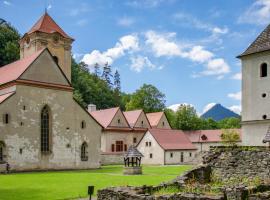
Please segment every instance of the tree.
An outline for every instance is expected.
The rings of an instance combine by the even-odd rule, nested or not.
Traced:
[[[97,62],[94,66],[94,75],[97,77],[101,76],[100,75],[100,67],[98,63]]]
[[[231,118],[227,118],[222,120],[218,122],[218,127],[221,129],[236,129],[241,128],[241,120],[242,119],[233,117]]]
[[[2,19],[0,19],[0,67],[10,63],[14,61],[19,59],[19,52],[20,54],[19,44],[18,42],[20,38],[20,36],[17,30],[4,20]]]
[[[165,107],[165,95],[161,92],[154,86],[149,84],[144,84],[140,89],[136,90],[134,94],[132,94],[130,100],[127,104],[126,106],[126,110],[142,109],[146,112],[155,112],[162,111]]]
[[[186,105],[182,104],[178,109],[176,112],[175,123],[175,127],[176,129],[185,130],[199,130],[201,127],[201,121],[196,112],[195,108],[189,105]]]
[[[114,87],[116,91],[120,92],[121,90],[121,86],[120,75],[118,71],[119,70],[116,70],[114,76]]]
[[[239,133],[235,130],[231,129],[223,129],[222,131],[221,138],[222,142],[227,145],[232,146],[233,146],[237,145],[238,144],[236,143],[240,141],[240,137]]]
[[[103,72],[102,77],[105,82],[106,80],[106,82],[111,88],[112,84],[111,79],[112,75],[111,66],[107,63],[106,63],[103,68]]]

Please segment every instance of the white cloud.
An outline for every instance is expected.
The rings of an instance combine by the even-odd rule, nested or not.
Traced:
[[[167,107],[169,109],[173,110],[175,113],[181,105],[188,105],[192,107],[194,107],[194,105],[187,103],[180,103],[178,104],[174,104]]]
[[[153,8],[158,6],[163,2],[165,1],[163,0],[142,0],[144,1],[140,0],[129,0],[126,2],[126,6],[127,5],[138,8]]]
[[[149,57],[137,56],[135,57],[131,57],[131,70],[138,72],[141,72],[143,68],[147,67],[151,69],[153,69],[157,67],[147,58]]]
[[[184,54],[184,58],[186,54],[186,58],[187,57],[193,61],[202,63],[206,62],[212,58],[214,56],[212,52],[205,50],[204,49],[202,46],[194,46],[190,51]]]
[[[238,114],[241,114],[241,105],[232,105],[234,106],[230,106],[229,109]]]
[[[208,62],[206,66],[206,70],[201,72],[201,74],[205,75],[222,75],[226,74],[230,72],[230,68],[228,64],[226,63],[224,59],[220,58],[215,58],[217,59],[213,59],[209,61]],[[222,76],[218,76],[220,77]]]
[[[235,93],[230,93],[229,92],[228,97],[236,100],[241,100],[241,94],[242,96],[241,92],[237,92]]]
[[[3,5],[4,3],[7,7],[8,6],[12,5],[11,2],[5,0],[4,2],[3,0]]]
[[[246,23],[262,25],[268,24],[270,20],[270,0],[256,0],[238,19],[238,22],[242,23]]]
[[[150,46],[153,52],[156,57],[167,56],[180,56],[182,53],[179,47],[175,42],[169,40],[173,39],[176,34],[175,33],[159,34],[154,31],[147,31],[145,34],[146,40],[146,44]]]
[[[132,18],[128,17],[123,17],[119,19],[118,18],[117,24],[121,26],[128,27],[134,24],[135,22],[136,21]]]
[[[192,77],[207,76],[214,75],[218,75],[217,79],[221,79],[226,74],[230,72],[230,67],[223,58],[215,58],[215,54],[207,50],[205,50],[203,46],[196,45],[188,48],[187,46],[179,44],[175,40],[176,33],[173,32],[164,34],[158,33],[154,31],[149,31],[145,33],[146,40],[146,44],[149,45],[152,51],[156,57],[166,56],[169,57],[174,57],[172,56],[186,58],[194,62],[202,63],[205,68],[205,70],[199,73],[197,73]]]
[[[206,113],[206,112],[212,108],[212,107],[216,105],[216,103],[210,103],[206,105],[203,109],[203,110],[202,114]]]
[[[139,40],[137,36],[135,35],[128,35],[121,37],[114,47],[109,49],[104,52],[101,52],[97,50],[93,50],[91,53],[87,54],[85,54],[82,60],[84,62],[91,67],[92,66],[97,63],[103,65],[106,63],[111,64],[117,59],[123,56],[127,53],[129,52],[133,52],[139,50]]]
[[[237,73],[232,76],[232,79],[237,80],[242,80],[242,73],[240,72],[241,73]]]

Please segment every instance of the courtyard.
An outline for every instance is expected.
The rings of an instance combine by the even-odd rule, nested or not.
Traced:
[[[75,199],[87,197],[87,186],[91,185],[95,185],[95,197],[97,189],[105,188],[111,186],[124,186],[129,185],[133,186],[148,185],[156,185],[162,182],[170,180],[190,169],[192,166],[185,165],[179,166],[143,166],[143,175],[129,176],[122,175],[122,166],[118,165],[114,165],[110,166],[104,166],[100,169],[92,170],[70,171],[48,172],[17,173],[6,175],[0,175],[0,200],[19,200],[44,199],[48,200],[59,199]]]

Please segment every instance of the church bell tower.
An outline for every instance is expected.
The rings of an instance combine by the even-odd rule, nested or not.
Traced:
[[[28,32],[24,34],[20,41],[20,57],[21,59],[30,55],[44,48],[48,48],[52,55],[54,59],[58,64],[70,82],[71,80],[71,53],[72,43],[74,39],[67,35],[56,23],[49,15],[46,11],[45,13],[35,24]]]

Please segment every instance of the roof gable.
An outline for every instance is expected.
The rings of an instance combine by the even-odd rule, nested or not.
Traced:
[[[270,50],[270,25],[268,25],[259,35],[251,44],[242,54],[237,57],[240,58],[244,56],[252,54],[257,53],[264,51]]]
[[[149,129],[149,133],[153,136],[160,146],[165,150],[195,150],[196,148],[190,141],[186,135],[185,136],[184,132],[178,130],[164,129]]]
[[[48,14],[46,11],[45,14],[42,16],[41,17],[28,32],[28,34],[30,34],[37,31],[47,33],[58,33],[63,36],[63,37],[73,39],[69,36],[68,36]]]
[[[29,56],[14,62],[4,66],[0,68],[0,85],[2,85],[4,84],[18,79],[25,71],[38,57],[44,50],[43,48],[42,50],[38,51],[35,53]]]
[[[154,127],[158,126],[159,123],[161,118],[164,113],[165,112],[155,112],[153,113],[147,113],[146,115],[148,119],[148,122],[149,120],[151,126]]]
[[[52,56],[49,52],[49,50],[44,50],[32,63],[19,78],[19,79],[36,81],[40,82],[64,85],[70,86],[70,84],[61,69],[55,62],[52,57]]]
[[[118,106],[114,108],[106,109],[90,112],[90,114],[104,127],[102,128],[106,128],[110,126],[113,127],[128,127],[129,129],[129,125],[124,115]],[[117,123],[118,119],[120,119],[120,124]]]
[[[134,111],[129,111],[123,112],[123,113],[126,118],[128,122],[131,127],[134,127],[136,123],[142,112],[142,110],[132,110]]]

